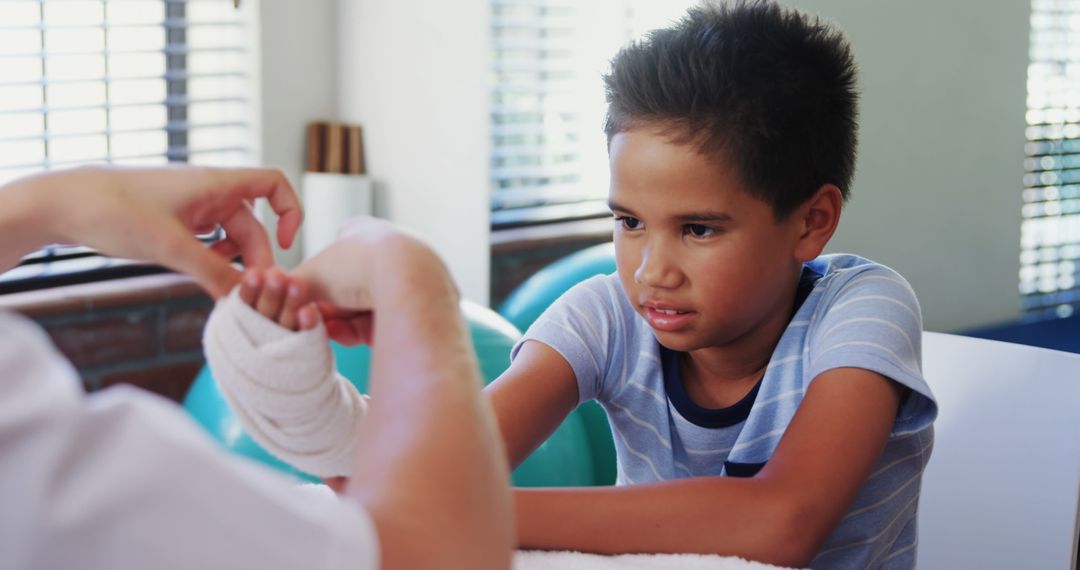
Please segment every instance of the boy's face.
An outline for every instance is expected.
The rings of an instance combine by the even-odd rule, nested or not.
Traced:
[[[674,144],[655,130],[641,128],[614,135],[610,144],[611,187],[609,201],[616,219],[614,237],[619,278],[631,304],[647,320],[661,344],[673,350],[688,351],[718,347],[733,347],[770,331],[780,331],[790,318],[800,266],[793,250],[802,230],[795,214],[777,223],[769,204],[747,193],[732,167],[699,154],[689,146]]]

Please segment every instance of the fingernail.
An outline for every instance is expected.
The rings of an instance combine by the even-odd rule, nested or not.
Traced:
[[[301,311],[298,316],[299,323],[301,329],[307,329],[314,328],[315,324],[315,317],[307,311]]]
[[[289,286],[287,294],[291,297],[299,297],[301,292],[299,285],[293,284]]]
[[[258,275],[255,272],[249,271],[245,273],[243,278],[246,285],[254,287],[258,285],[259,279]]]

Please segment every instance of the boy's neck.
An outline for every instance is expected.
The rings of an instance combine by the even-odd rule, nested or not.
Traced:
[[[704,348],[680,354],[680,371],[686,391],[694,402],[702,407],[716,409],[729,406],[739,401],[762,378],[775,349],[792,318],[797,290],[797,283],[793,283],[791,294],[787,296],[787,302],[776,308],[768,317],[746,334],[724,345]]]

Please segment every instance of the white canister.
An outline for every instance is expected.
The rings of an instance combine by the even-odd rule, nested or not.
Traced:
[[[360,215],[371,215],[373,208],[373,181],[369,176],[331,173],[305,172],[302,178],[303,205],[305,210],[305,216],[302,228],[302,234],[304,258],[310,257],[323,249],[335,239],[342,223],[348,219]]]

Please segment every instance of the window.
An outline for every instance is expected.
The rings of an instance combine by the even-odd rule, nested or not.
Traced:
[[[148,165],[183,162],[212,165],[251,165],[257,162],[255,106],[251,100],[251,42],[248,23],[250,9],[237,10],[230,0],[0,0],[0,184],[42,170],[92,164]],[[93,270],[116,264],[70,248],[49,248],[28,258],[23,266],[4,276],[6,282],[37,279],[56,272],[49,266],[58,259],[78,259],[65,262],[63,272]]]
[[[1020,290],[1024,312],[1030,318],[1071,316],[1080,303],[1080,156],[1080,2],[1073,0],[1032,0],[1030,59],[1028,75],[1026,154],[1022,213]]]
[[[93,163],[158,164],[170,161],[242,164],[253,163],[252,108],[248,100],[248,42],[243,18],[227,0],[94,0],[0,0],[0,183],[39,169]]]
[[[653,28],[660,27],[679,17],[692,2],[688,0],[661,2],[650,0],[492,0],[492,32],[494,76],[491,140],[492,225],[496,229],[554,221],[607,215],[608,170],[605,139],[602,130],[605,108],[602,75],[618,49],[629,40]]]

